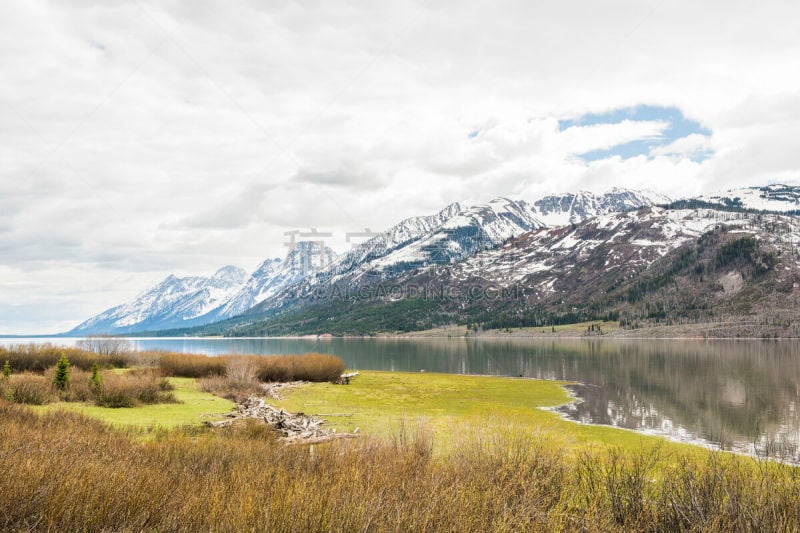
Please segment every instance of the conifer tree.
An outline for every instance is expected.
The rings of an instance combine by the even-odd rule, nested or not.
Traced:
[[[94,392],[99,394],[102,390],[102,378],[99,373],[99,368],[96,362],[92,366],[92,373],[90,379],[90,384],[91,388]]]
[[[53,383],[56,388],[63,391],[67,389],[69,385],[70,366],[68,360],[63,352],[56,366],[56,370]]]
[[[10,364],[8,360],[6,360],[2,370],[3,376],[7,378],[11,375],[11,369]]]

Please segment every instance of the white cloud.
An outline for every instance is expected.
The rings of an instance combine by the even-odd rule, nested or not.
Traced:
[[[624,120],[618,123],[610,124],[601,124],[589,126],[576,126],[568,128],[562,132],[560,136],[564,146],[565,151],[578,154],[596,150],[606,149],[637,140],[658,138],[668,126],[666,122],[652,121],[638,121]]]
[[[713,145],[709,136],[700,134],[691,134],[685,137],[680,137],[668,145],[655,147],[651,151],[652,156],[668,156],[680,158],[690,157],[694,155],[713,151]]]
[[[794,141],[800,132],[800,72],[794,67],[800,50],[794,22],[800,18],[800,3],[773,3],[732,8],[725,2],[611,2],[533,3],[520,0],[490,3],[452,1],[319,3],[116,2],[17,0],[0,3],[0,263],[6,283],[24,284],[24,293],[5,285],[0,293],[0,332],[52,330],[128,298],[167,273],[207,273],[228,262],[252,269],[264,257],[283,254],[283,230],[311,225],[336,231],[385,227],[406,216],[431,212],[454,200],[482,201],[501,194],[528,198],[568,189],[604,190],[612,186],[650,187],[673,195],[798,176],[800,160]],[[635,123],[558,130],[558,118],[642,104],[676,107],[714,132],[707,141],[689,137],[653,153],[654,157],[581,162],[571,154],[658,133],[660,125]],[[699,164],[683,156],[708,142],[715,155]]]

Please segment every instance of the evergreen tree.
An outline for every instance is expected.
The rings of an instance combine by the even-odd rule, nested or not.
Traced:
[[[90,386],[93,391],[94,392],[99,394],[102,390],[102,378],[99,373],[99,368],[96,362],[92,366],[92,373],[90,379]]]
[[[6,360],[2,370],[3,376],[7,378],[11,375],[11,369],[10,364],[8,360]]]
[[[56,370],[53,383],[56,388],[62,391],[67,389],[69,385],[70,366],[67,358],[62,352],[62,354],[56,366]]]

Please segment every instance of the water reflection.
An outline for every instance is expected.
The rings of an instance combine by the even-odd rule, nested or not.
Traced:
[[[726,449],[753,452],[756,446],[764,448],[780,442],[785,451],[800,442],[800,422],[795,408],[800,394],[800,362],[797,343],[766,341],[591,340],[465,339],[329,339],[325,340],[249,339],[221,341],[180,341],[182,350],[191,351],[204,342],[203,349],[212,353],[227,351],[267,353],[282,353],[304,351],[326,351],[342,356],[351,368],[524,376],[548,379],[580,382],[572,389],[581,401],[558,410],[566,416],[580,422],[610,425],[662,435],[681,440],[703,441]]]
[[[138,349],[161,349],[212,354],[231,353],[251,353],[272,354],[318,351],[336,354],[344,359],[349,368],[522,376],[577,382],[573,389],[580,401],[558,409],[564,416],[580,422],[611,425],[685,440],[702,441],[723,448],[750,452],[767,449],[776,454],[778,442],[782,453],[797,455],[795,449],[800,440],[800,415],[796,408],[800,391],[800,343],[784,341],[700,341],[603,339],[599,340],[459,339],[183,339],[132,339]]]

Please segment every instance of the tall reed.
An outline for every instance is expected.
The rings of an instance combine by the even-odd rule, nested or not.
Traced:
[[[695,457],[668,458],[652,450],[624,455],[614,450],[588,452],[575,458],[544,437],[509,429],[489,441],[466,441],[446,457],[431,456],[428,436],[411,431],[389,443],[367,439],[310,446],[280,445],[263,425],[250,424],[240,428],[164,432],[149,442],[136,441],[95,421],[70,413],[35,414],[28,408],[0,402],[0,530],[13,531],[485,531],[790,531],[800,527],[800,476],[794,467],[711,453],[706,460]]]
[[[175,353],[163,353],[159,360],[159,367],[163,375],[168,376],[203,378],[215,376],[227,376],[236,380],[237,369],[245,370],[249,381],[252,376],[263,382],[282,382],[299,380],[316,382],[335,381],[340,377],[345,368],[344,361],[333,355],[314,353],[299,355],[237,355],[209,356],[197,354]]]
[[[78,348],[56,346],[48,343],[42,344],[31,344],[14,345],[6,347],[0,347],[0,361],[8,361],[12,371],[17,372],[27,371],[42,372],[56,364],[61,356],[65,355],[69,361],[71,366],[84,370],[89,370],[95,362],[101,367],[110,368],[115,367],[120,368],[128,366],[132,357],[132,352],[123,352],[111,354],[95,352]]]

